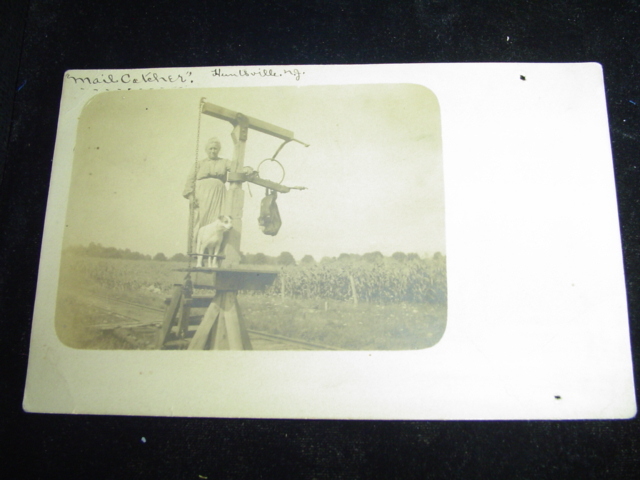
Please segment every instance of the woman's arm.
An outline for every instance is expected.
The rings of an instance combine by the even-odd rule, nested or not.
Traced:
[[[187,178],[183,192],[183,197],[189,198],[194,196],[194,190],[196,178],[195,163],[191,168],[190,172]]]

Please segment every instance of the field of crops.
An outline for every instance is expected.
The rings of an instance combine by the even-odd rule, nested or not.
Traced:
[[[446,304],[446,276],[444,262],[419,260],[400,262],[389,259],[377,262],[364,262],[335,261],[330,263],[285,267],[280,275],[280,280],[266,293],[281,294],[284,285],[284,293],[287,297],[311,299],[329,299],[355,302],[360,301],[379,304],[390,304],[403,302]]]
[[[403,303],[419,303],[446,304],[446,268],[444,259],[419,259],[401,262],[386,258],[376,262],[356,261],[337,261],[307,265],[282,267],[279,278],[264,294],[304,299],[326,299],[383,304]],[[166,261],[138,261],[123,259],[108,259],[66,254],[63,258],[61,281],[80,281],[86,285],[99,287],[114,292],[130,293],[139,291],[168,295],[173,284],[181,282],[183,274],[174,270],[187,267],[186,263]]]
[[[63,286],[72,287],[79,287],[96,291],[98,293],[109,293],[124,298],[137,298],[141,295],[148,299],[156,297],[163,298],[171,293],[173,283],[181,283],[184,275],[174,270],[186,267],[186,263],[169,261],[163,262],[120,259],[110,259],[79,256],[71,254],[64,254],[61,266],[60,282]]]
[[[278,280],[264,292],[240,292],[239,300],[249,328],[348,349],[409,349],[424,348],[435,344],[444,333],[446,322],[446,279],[444,259],[416,260],[397,262],[389,257],[377,262],[349,261],[322,262],[317,264],[283,267]],[[170,295],[174,284],[181,282],[185,274],[174,270],[187,266],[181,262],[96,258],[66,253],[61,266],[59,305],[56,322],[70,328],[90,325],[94,320],[87,319],[79,306],[74,307],[70,292],[92,292],[123,300],[128,300],[162,308],[164,299]],[[83,338],[85,348],[101,348],[89,338]],[[81,335],[89,335],[85,328]],[[103,348],[114,348],[111,343]]]

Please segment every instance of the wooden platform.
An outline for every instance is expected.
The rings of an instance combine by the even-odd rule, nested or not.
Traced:
[[[192,274],[192,280],[194,288],[198,288],[213,289],[221,291],[258,290],[262,290],[271,285],[275,279],[280,270],[279,268],[265,268],[263,269],[235,267],[237,268],[214,268],[192,267],[194,268],[177,269],[174,271],[186,272]]]

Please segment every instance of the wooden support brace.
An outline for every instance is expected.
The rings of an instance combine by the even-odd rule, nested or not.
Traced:
[[[165,312],[162,327],[159,333],[157,348],[161,349],[166,341],[172,327],[175,323],[183,293],[183,289],[181,285],[175,285],[170,304]]]
[[[191,308],[192,304],[192,298],[183,296],[181,307],[181,314],[178,325],[178,334],[179,338],[184,338],[188,330],[190,313]]]
[[[212,330],[216,328],[216,323],[219,323],[220,308],[219,303],[220,295],[216,295],[214,299],[210,304],[202,320],[189,345],[188,350],[205,350],[210,342]]]
[[[229,350],[229,346],[227,332],[227,326],[224,314],[224,294],[222,293],[216,296],[220,306],[220,314],[216,323],[211,333],[210,345],[210,349],[217,350]]]
[[[236,307],[236,292],[226,292],[222,294],[223,298],[222,303],[222,309],[224,321],[226,327],[227,341],[229,350],[243,350],[243,345],[241,333],[240,319]]]

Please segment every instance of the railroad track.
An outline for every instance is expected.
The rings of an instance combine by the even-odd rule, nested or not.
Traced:
[[[161,320],[164,309],[93,293],[87,293],[85,299],[89,300],[93,297],[105,300],[112,304],[119,304],[136,309],[154,312],[158,314],[158,321],[144,323],[134,316],[113,310],[109,308],[91,303],[92,308],[97,309],[112,317],[118,318],[121,322],[112,322],[93,326],[98,329],[105,332],[114,332],[119,329],[118,336],[137,346],[144,347],[137,343],[135,338],[128,334],[121,333],[123,330],[137,328],[159,328],[162,322]],[[330,351],[343,349],[335,347],[324,345],[262,331],[247,329],[255,350],[326,350]]]

